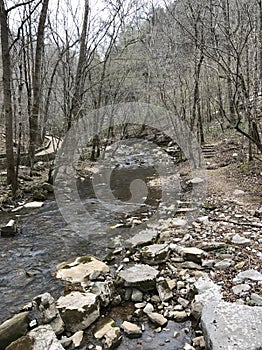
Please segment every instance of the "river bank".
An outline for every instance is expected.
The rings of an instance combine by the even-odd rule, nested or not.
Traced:
[[[30,294],[26,296],[27,301],[34,299],[39,294],[50,292],[55,299],[54,303],[57,311],[57,301],[69,292],[89,293],[95,284],[114,285],[115,294],[106,293],[107,307],[101,301],[101,296],[97,296],[97,302],[101,303],[97,320],[85,329],[77,348],[82,349],[96,349],[105,348],[106,335],[102,335],[101,339],[95,337],[97,323],[100,319],[113,320],[117,330],[115,334],[122,339],[118,349],[156,349],[162,346],[166,349],[202,349],[204,340],[208,348],[215,349],[221,339],[214,342],[212,329],[208,328],[215,311],[219,310],[217,329],[223,329],[222,334],[226,340],[224,319],[231,325],[226,333],[229,340],[236,343],[236,349],[245,349],[247,337],[235,330],[232,322],[234,314],[246,325],[255,323],[254,346],[260,343],[261,323],[259,313],[261,302],[261,220],[260,212],[261,196],[250,180],[253,176],[240,184],[239,178],[235,177],[238,160],[222,166],[218,157],[214,156],[209,162],[207,198],[191,222],[187,213],[192,213],[192,203],[179,199],[175,205],[162,208],[162,219],[148,223],[149,212],[156,209],[155,200],[148,204],[152,206],[143,212],[140,217],[124,216],[107,217],[98,205],[95,210],[98,218],[104,217],[108,227],[108,231],[98,230],[90,222],[88,236],[83,232],[77,235],[67,226],[54,201],[46,202],[37,212],[19,217],[22,230],[16,237],[7,239],[1,238],[2,247],[7,246],[2,250],[1,263],[4,268],[1,278],[3,299],[7,297],[14,313],[18,307],[16,297],[30,290]],[[76,257],[89,253],[108,267],[105,275],[85,279],[84,287],[82,282],[73,283],[68,281],[60,282],[54,276],[57,264],[70,258],[75,261]],[[141,290],[141,279],[130,286],[129,276],[120,275],[138,264],[151,267],[155,271],[153,280],[149,289]],[[121,324],[125,321],[135,324],[140,330],[130,324],[142,338],[129,339],[126,328]],[[84,329],[71,329],[64,325],[65,329],[58,337],[61,341],[63,337],[70,338]],[[189,179],[190,172],[184,162],[177,170],[186,184]],[[149,240],[143,241],[140,226],[144,222],[147,231],[155,233]],[[74,342],[64,338],[60,346],[71,348],[76,347]],[[30,321],[27,326],[36,319],[32,304],[29,309]],[[85,203],[85,208],[94,207],[95,202],[93,197]],[[201,311],[204,304],[203,299],[212,303],[205,306],[206,313],[201,317]],[[205,294],[201,297],[202,290],[210,290],[211,299]],[[138,242],[134,242],[136,236],[135,227],[139,230]],[[199,310],[196,306],[196,300],[203,304]],[[40,318],[33,328],[44,323]],[[255,184],[259,189],[259,172]],[[53,315],[63,314],[62,308]],[[249,342],[246,349],[251,350]],[[249,178],[244,174],[241,178]],[[52,332],[50,338],[55,339]],[[150,312],[156,314],[150,317]]]

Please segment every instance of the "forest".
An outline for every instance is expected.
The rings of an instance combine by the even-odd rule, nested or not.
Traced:
[[[223,131],[230,128],[243,135],[243,141],[249,143],[249,159],[262,150],[261,139],[262,77],[262,4],[260,0],[210,0],[204,1],[182,0],[158,2],[148,1],[102,1],[97,4],[91,1],[78,2],[62,1],[1,1],[1,70],[2,74],[1,89],[1,125],[5,138],[7,174],[7,182],[16,193],[20,155],[26,153],[33,169],[35,151],[42,146],[46,135],[62,138],[75,122],[90,111],[109,105],[130,102],[143,102],[164,107],[186,123],[197,136],[200,144],[204,144],[207,130],[213,127]]]
[[[262,349],[262,260],[261,239],[262,222],[262,0],[0,0],[0,266],[0,350],[159,350],[255,350]]]

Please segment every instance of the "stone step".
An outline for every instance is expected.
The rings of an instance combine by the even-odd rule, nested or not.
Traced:
[[[217,151],[214,149],[202,149],[202,153],[214,153]]]
[[[191,201],[183,201],[177,200],[176,202],[179,208],[186,208],[191,207],[197,204]]]
[[[195,208],[178,208],[176,212],[176,213],[180,214],[179,213],[181,214],[184,213],[193,212],[199,209]]]
[[[216,154],[204,154],[204,158],[207,159],[213,158],[215,155]]]

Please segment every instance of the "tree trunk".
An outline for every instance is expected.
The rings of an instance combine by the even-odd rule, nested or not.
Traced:
[[[194,128],[194,124],[198,121],[199,115],[198,116],[196,115],[200,113],[199,112],[200,97],[199,92],[200,74],[202,65],[204,58],[204,56],[202,52],[201,51],[199,60],[200,61],[196,62],[195,69],[195,73],[194,84],[195,84],[194,88],[193,105],[192,109],[191,126],[191,130],[195,129]]]
[[[11,83],[11,67],[10,62],[9,39],[9,31],[7,19],[7,14],[4,5],[4,1],[0,0],[0,15],[1,37],[2,58],[3,72],[3,86],[4,108],[5,117],[6,137],[6,147],[7,169],[7,184],[11,184],[12,188],[13,194],[15,194],[17,187],[15,172],[15,166],[13,148],[13,113],[12,106]]]
[[[260,0],[258,0],[259,10],[259,27],[258,31],[259,31],[258,35],[259,41],[259,46],[258,51],[259,55],[259,93],[262,93],[262,1]]]
[[[35,57],[33,77],[33,100],[32,111],[29,117],[30,136],[29,147],[29,153],[31,172],[33,167],[36,145],[40,142],[40,134],[38,125],[38,121],[40,108],[40,101],[41,79],[41,73],[43,53],[44,43],[44,32],[49,0],[43,0],[43,4],[40,16],[38,27],[37,39]]]
[[[222,2],[222,6],[224,21],[224,27],[226,39],[227,40],[225,49],[226,53],[226,66],[228,72],[226,80],[227,82],[227,94],[229,113],[229,121],[231,126],[234,126],[236,122],[235,114],[235,110],[233,96],[233,90],[231,72],[231,68],[232,64],[230,48],[231,40],[230,35],[230,6],[228,0],[223,0]]]
[[[80,40],[80,49],[77,67],[75,82],[75,89],[74,94],[72,99],[71,110],[68,117],[69,118],[67,124],[67,131],[72,127],[72,122],[78,118],[81,109],[83,89],[85,80],[86,61],[87,57],[87,44],[88,22],[89,12],[90,10],[89,5],[89,1],[85,0],[85,6],[83,22],[82,30]]]

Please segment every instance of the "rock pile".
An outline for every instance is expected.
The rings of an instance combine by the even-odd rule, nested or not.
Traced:
[[[194,337],[183,345],[182,349],[228,349],[255,350],[262,346],[262,301],[258,291],[261,287],[262,275],[257,269],[243,269],[244,265],[237,262],[235,257],[238,246],[245,249],[252,243],[236,232],[221,235],[222,240],[213,236],[209,217],[199,217],[186,232],[184,226],[174,228],[172,220],[163,220],[157,230],[149,229],[127,242],[126,246],[116,250],[116,254],[122,253],[121,262],[115,266],[110,266],[92,256],[83,256],[58,265],[54,275],[65,284],[64,294],[55,301],[49,293],[36,296],[31,303],[23,308],[22,312],[0,325],[0,350],[40,350],[85,349],[96,350],[117,348],[124,338],[143,338],[144,326],[145,322],[149,322],[157,332],[163,332],[169,323],[192,320],[198,325]],[[232,275],[231,286],[237,302],[231,303],[225,299],[224,287],[223,283],[214,284],[216,274],[225,274],[229,269]],[[133,303],[134,311],[121,323],[109,313],[110,308],[124,303]],[[198,241],[199,230],[204,238]],[[167,344],[172,345],[172,339],[167,339]],[[84,335],[88,329],[89,333],[88,339]],[[173,339],[178,337],[175,331]]]

